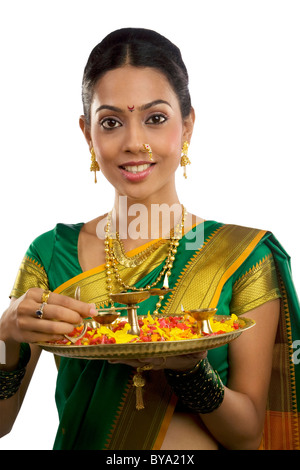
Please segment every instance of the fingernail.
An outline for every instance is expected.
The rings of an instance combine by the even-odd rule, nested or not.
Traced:
[[[91,304],[90,303],[91,307],[89,311],[90,315],[93,316],[97,314],[98,312],[96,308],[95,304]]]

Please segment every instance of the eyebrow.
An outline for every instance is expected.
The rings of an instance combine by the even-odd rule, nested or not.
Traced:
[[[164,100],[160,99],[158,99],[144,105],[137,109],[143,110],[141,111],[146,110],[150,108],[159,104],[165,104],[172,108],[171,104],[168,102]]]
[[[117,112],[122,112],[124,111],[120,108],[114,106],[108,105],[102,105],[96,109],[95,114],[96,114],[103,109],[109,110]]]
[[[147,110],[148,109],[159,104],[165,104],[172,108],[171,104],[170,103],[166,101],[161,99],[158,99],[153,101],[139,107],[138,109],[141,111]],[[96,109],[95,114],[104,109],[116,112],[122,113],[126,112],[125,111],[118,107],[104,104],[105,105],[102,105]]]

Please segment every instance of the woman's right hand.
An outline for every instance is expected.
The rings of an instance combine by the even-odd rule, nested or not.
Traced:
[[[30,288],[24,295],[17,299],[13,299],[10,305],[3,315],[0,320],[1,339],[5,341],[10,341],[31,343],[49,341],[57,341],[63,339],[63,335],[71,333],[75,326],[81,323],[83,318],[90,317],[97,314],[94,304],[90,304],[59,294],[51,292],[46,305],[44,306],[42,319],[36,315],[36,311],[41,307],[42,300],[43,289],[39,288]]]

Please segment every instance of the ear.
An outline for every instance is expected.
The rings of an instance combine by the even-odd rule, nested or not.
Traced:
[[[81,115],[79,119],[79,124],[81,129],[88,144],[90,151],[92,147],[92,141],[90,131],[90,127],[87,125],[86,120],[84,115]]]
[[[190,143],[193,131],[195,120],[195,112],[193,107],[192,106],[190,113],[183,121],[183,141],[186,141]]]

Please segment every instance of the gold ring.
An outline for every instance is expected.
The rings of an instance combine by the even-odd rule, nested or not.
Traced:
[[[41,299],[42,303],[47,303],[50,295],[51,293],[51,291],[49,290],[44,290],[43,295],[42,293],[42,297]]]

